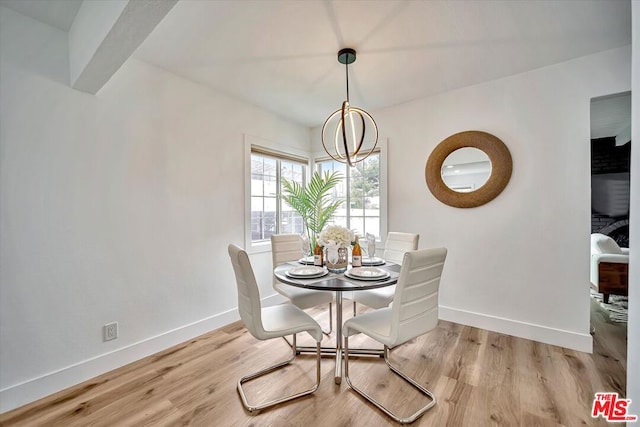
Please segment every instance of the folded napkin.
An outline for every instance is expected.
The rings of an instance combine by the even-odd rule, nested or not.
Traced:
[[[341,246],[340,244],[332,240],[330,240],[324,245],[327,249],[327,261],[331,263],[331,264],[335,264],[339,261],[339,257],[338,250]]]

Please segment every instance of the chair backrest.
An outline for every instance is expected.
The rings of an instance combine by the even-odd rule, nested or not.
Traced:
[[[302,257],[302,238],[297,234],[277,234],[271,236],[272,254],[272,261],[274,269],[279,264],[291,261],[296,261]]]
[[[407,252],[404,256],[404,260],[396,287],[392,309],[392,315],[390,335],[394,347],[423,334],[434,328],[438,322],[438,300],[440,280],[447,254],[447,248],[434,248]]]
[[[279,265],[286,262],[299,260],[302,255],[302,238],[297,234],[277,234],[271,236],[272,256],[272,267],[274,268]],[[274,274],[273,279],[274,284],[278,282]]]
[[[595,233],[591,235],[591,254],[623,254],[623,252],[617,243],[610,237],[600,233]]]
[[[246,252],[236,245],[230,244],[228,250],[236,279],[238,298],[238,310],[241,318],[245,326],[254,337],[260,339],[264,339],[264,330],[261,317],[261,309],[259,289],[255,277],[250,261]]]
[[[402,264],[404,255],[408,251],[418,250],[419,234],[398,232],[389,232],[385,244],[385,248],[383,256],[383,259],[393,262],[397,264]]]

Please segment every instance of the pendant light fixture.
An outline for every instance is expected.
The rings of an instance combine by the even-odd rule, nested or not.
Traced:
[[[354,63],[356,59],[356,50],[349,48],[338,51],[338,60],[341,64],[345,64],[346,74],[346,89],[347,99],[342,103],[342,107],[331,114],[323,124],[321,137],[324,148],[328,155],[335,160],[352,166],[368,157],[376,147],[378,139],[378,130],[375,122],[371,115],[362,109],[350,105],[349,96],[349,82],[348,65]],[[368,148],[363,147],[365,139],[369,132],[372,136],[371,141],[367,141]]]

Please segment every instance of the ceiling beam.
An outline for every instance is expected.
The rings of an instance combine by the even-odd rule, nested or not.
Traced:
[[[113,0],[111,1],[84,1],[69,31],[70,84],[75,89],[94,94],[100,90],[175,5],[179,0]]]

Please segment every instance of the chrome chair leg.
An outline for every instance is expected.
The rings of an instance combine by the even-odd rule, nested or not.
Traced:
[[[418,390],[424,395],[430,398],[431,402],[408,417],[402,418],[395,414],[362,390],[353,385],[349,376],[349,360],[348,337],[344,337],[344,375],[348,385],[357,393],[374,405],[390,417],[401,424],[412,423],[430,409],[436,404],[436,399],[432,392],[431,392],[399,370],[399,369],[391,364],[388,357],[389,350],[387,346],[384,346],[384,358],[387,365],[392,371]]]
[[[238,380],[237,389],[245,408],[250,412],[258,411],[272,406],[310,394],[316,391],[319,387],[321,375],[320,363],[321,357],[321,343],[317,341],[316,372],[316,383],[310,388],[306,390],[287,396],[259,404],[250,404],[247,399],[242,385],[252,380],[274,371],[291,363],[296,358],[296,335],[293,335],[292,354],[288,360],[281,362],[257,372],[243,377]]]
[[[356,304],[357,304],[356,301],[353,301],[353,317],[356,317],[356,307],[357,309]]]
[[[323,329],[323,333],[328,336],[333,332],[333,324],[332,320],[333,318],[332,309],[332,305],[333,305],[330,301],[329,306],[329,331],[327,332],[326,333]]]

